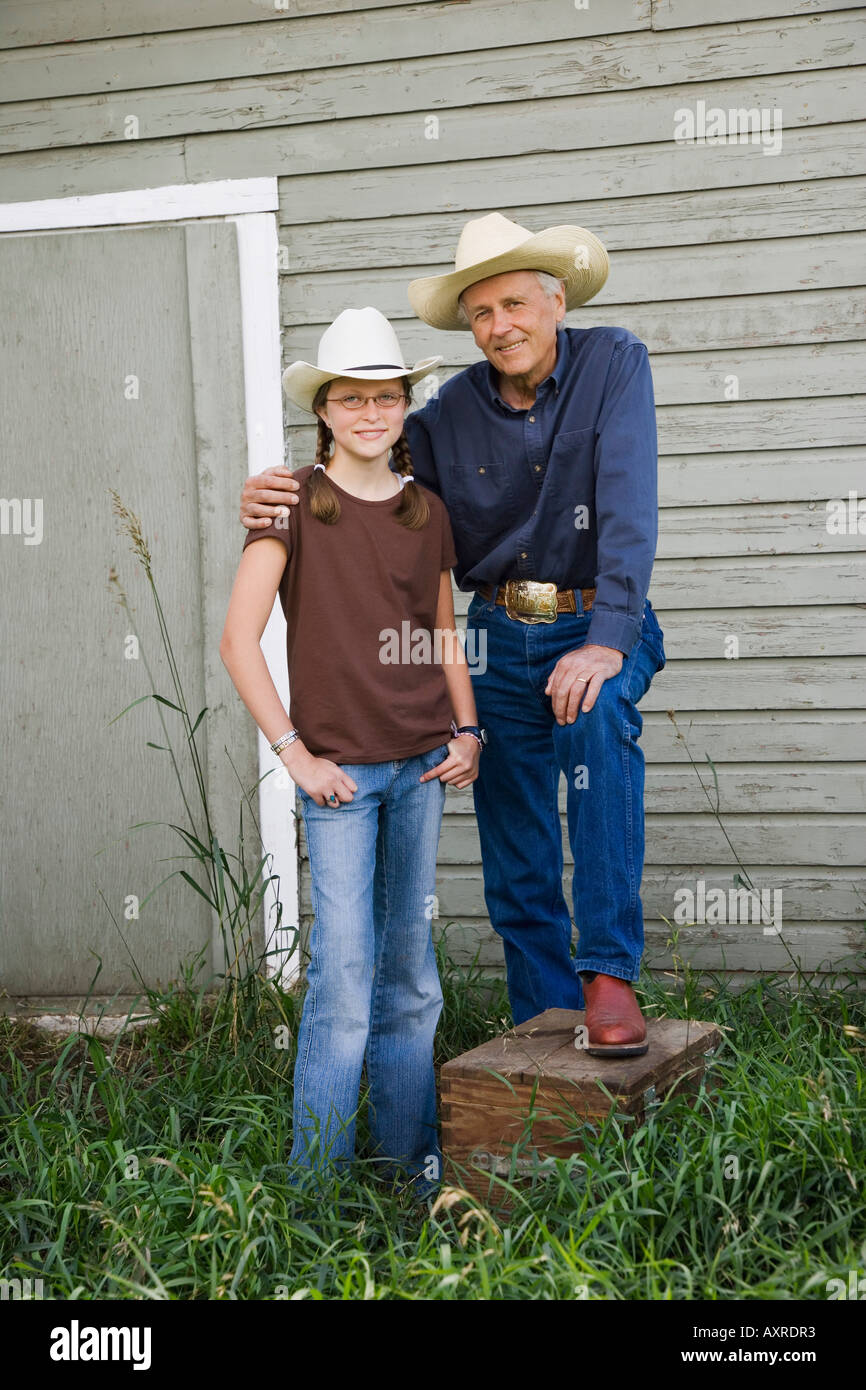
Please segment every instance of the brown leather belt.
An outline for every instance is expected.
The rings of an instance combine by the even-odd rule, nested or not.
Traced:
[[[508,616],[526,622],[554,622],[558,613],[577,613],[574,589],[557,590],[553,583],[543,583],[534,581],[510,580],[505,585],[497,586],[495,603],[505,606]],[[596,593],[596,588],[582,588],[581,592],[584,611],[591,611]],[[478,585],[477,592],[487,601],[491,600],[494,590],[493,585]]]

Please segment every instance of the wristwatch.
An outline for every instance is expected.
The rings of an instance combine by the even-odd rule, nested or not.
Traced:
[[[488,741],[488,737],[486,729],[476,726],[464,726],[458,727],[453,719],[450,726],[452,737],[456,738],[459,735],[470,735],[475,738],[482,750]]]

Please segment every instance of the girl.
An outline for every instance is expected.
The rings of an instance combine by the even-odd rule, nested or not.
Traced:
[[[282,376],[289,399],[319,417],[316,463],[295,473],[302,486],[289,514],[246,536],[219,651],[240,696],[297,785],[309,848],[314,919],[294,1078],[294,1140],[289,1162],[293,1180],[328,1161],[342,1167],[352,1158],[362,1065],[366,1059],[372,1144],[391,1169],[401,1167],[427,1191],[440,1174],[432,1049],[442,998],[431,935],[436,859],[446,783],[463,789],[476,779],[482,743],[466,660],[454,624],[450,570],[457,558],[443,502],[415,482],[403,422],[412,384],[443,359],[430,358],[407,370],[393,328],[377,309],[342,312],[319,341],[318,366],[295,361]],[[278,591],[286,619],[291,718],[285,712],[258,646]]]

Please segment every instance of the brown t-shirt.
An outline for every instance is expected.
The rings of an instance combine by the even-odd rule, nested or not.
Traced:
[[[449,741],[452,713],[434,630],[441,572],[457,563],[452,532],[443,502],[424,488],[431,519],[419,530],[410,530],[394,518],[399,496],[377,501],[358,499],[331,480],[342,509],[336,524],[324,524],[311,515],[307,482],[312,466],[296,470],[299,502],[265,528],[248,532],[242,547],[271,536],[283,542],[289,555],[278,591],[286,620],[291,719],[311,753],[339,763],[375,763],[416,756]]]

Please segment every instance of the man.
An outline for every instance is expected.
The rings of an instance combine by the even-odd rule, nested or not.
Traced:
[[[590,1054],[624,1056],[647,1052],[645,1025],[630,982],[637,979],[644,942],[640,889],[644,849],[642,719],[636,706],[665,660],[662,634],[647,596],[657,537],[657,456],[653,391],[646,347],[623,328],[565,329],[564,313],[596,295],[608,275],[608,256],[598,239],[580,227],[556,227],[534,235],[496,212],[464,226],[451,274],[412,281],[408,296],[420,319],[443,330],[469,329],[486,359],[457,374],[405,424],[416,476],[446,502],[456,543],[458,586],[473,591],[467,626],[486,635],[486,667],[473,672],[473,690],[487,741],[474,790],[487,905],[493,927],[503,939],[511,1004],[516,1024],[550,1007],[585,1008]],[[276,471],[248,479],[242,494],[242,521],[252,529],[298,486]],[[575,864],[572,887],[579,948],[571,959],[571,918],[562,893],[563,855],[557,796],[561,771],[566,776],[568,833]]]

